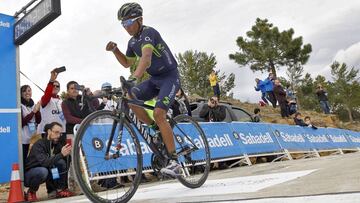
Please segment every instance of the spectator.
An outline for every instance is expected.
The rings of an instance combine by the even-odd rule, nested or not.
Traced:
[[[71,81],[67,83],[67,92],[66,99],[63,101],[62,106],[63,111],[66,122],[66,132],[69,136],[69,134],[73,135],[73,129],[76,124],[80,124],[83,119],[88,115],[91,113],[90,106],[89,102],[85,101],[82,101],[82,97],[79,93],[79,87],[78,83],[74,81]]]
[[[303,126],[307,126],[307,125],[301,117],[302,116],[300,112],[296,112],[298,113],[295,113],[294,119],[295,125]]]
[[[307,116],[303,119],[305,120],[305,124],[307,124],[307,126],[313,128],[313,129],[317,129],[317,127],[312,124],[310,116]]]
[[[269,104],[267,99],[266,98],[266,90],[264,82],[258,78],[255,79],[257,85],[254,87],[256,91],[261,91],[261,97],[264,102],[268,105]]]
[[[217,76],[216,75],[215,69],[214,71],[213,69],[210,75],[209,74],[209,79],[211,87],[213,88],[214,96],[216,96],[218,99],[219,101],[220,97],[220,90]]]
[[[290,84],[287,84],[285,90],[287,99],[289,100],[293,100],[296,101],[296,97],[295,93],[290,86]]]
[[[66,124],[64,116],[62,109],[62,100],[59,96],[58,94],[60,90],[60,83],[56,80],[58,73],[57,73],[53,70],[52,69],[49,83],[48,83],[43,96],[41,98],[41,110],[42,120],[38,128],[38,133],[42,133],[45,125],[50,123],[53,122],[57,122],[61,124],[62,126],[63,133],[67,132],[66,131]]]
[[[276,108],[276,102],[277,104],[276,98],[273,91],[274,86],[273,79],[274,81],[274,77],[273,73],[269,73],[269,75],[264,81],[265,88],[266,92],[266,96],[268,100],[272,103],[273,108]]]
[[[290,100],[288,103],[288,107],[289,111],[288,109],[289,115],[291,115],[297,112],[297,104],[296,100]]]
[[[22,134],[21,132],[22,137],[23,159],[24,160],[25,160],[28,154],[30,144],[30,140],[32,136],[36,133],[36,129],[37,125],[41,122],[41,118],[40,107],[41,103],[39,101],[36,105],[32,99],[32,90],[29,85],[22,85],[20,91],[21,89],[21,104],[22,126]]]
[[[74,195],[67,188],[67,173],[68,169],[64,157],[67,157],[71,152],[71,146],[67,145],[61,147],[61,151],[55,150],[55,145],[59,144],[59,141],[62,130],[62,124],[55,122],[51,122],[53,123],[48,124],[46,130],[46,137],[39,140],[34,144],[26,161],[25,170],[24,185],[29,188],[27,194],[27,200],[31,202],[37,201],[36,193],[39,188],[40,184],[46,182],[48,191],[48,195],[54,192],[56,193],[56,197],[68,197]]]
[[[68,139],[73,139],[74,135],[74,127],[76,124],[80,124],[83,119],[92,112],[90,108],[91,102],[87,100],[86,93],[83,92],[84,96],[79,95],[79,89],[85,89],[78,85],[78,83],[74,81],[67,82],[67,92],[66,99],[63,101],[62,106],[63,111],[66,122],[66,133]],[[76,186],[75,181],[73,175],[72,167],[70,167],[69,180],[69,188],[73,191],[80,192]]]
[[[205,104],[202,108],[199,114],[200,117],[205,119],[208,122],[220,122],[224,120],[226,116],[226,111],[225,107],[218,104],[218,98],[214,96],[215,97],[211,97],[208,101],[208,104]]]
[[[260,109],[258,108],[256,108],[254,109],[253,122],[260,122],[261,120]]]
[[[94,95],[90,88],[84,88],[83,93],[86,97],[87,98],[85,98],[88,103],[88,107],[91,112],[96,111],[99,107],[100,106],[99,101],[97,97],[94,97]]]
[[[191,113],[190,104],[188,99],[182,88],[180,88],[176,94],[175,100],[171,107],[170,107],[172,110],[172,117],[176,117],[178,115],[182,114],[186,114],[190,116],[192,115]]]
[[[320,105],[325,114],[330,114],[330,106],[327,95],[328,95],[328,94],[324,88],[320,85],[318,85],[317,88],[316,93],[318,97],[319,103],[320,101]]]
[[[115,109],[117,105],[115,101],[114,101],[109,97],[102,97],[101,103],[97,109],[98,110],[111,110],[111,111]],[[112,85],[110,83],[106,82],[102,84],[101,91],[105,93],[111,91],[112,87]]]
[[[286,93],[281,85],[280,81],[279,80],[275,80],[274,92],[276,100],[278,101],[280,106],[281,112],[281,114],[282,118],[289,117],[288,108],[288,102],[286,98]]]

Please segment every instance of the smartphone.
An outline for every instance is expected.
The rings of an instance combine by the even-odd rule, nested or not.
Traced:
[[[66,70],[65,66],[61,66],[63,67],[56,68],[53,70],[57,73],[60,73],[66,71]]]
[[[67,138],[66,141],[66,145],[67,143],[70,147],[72,144],[72,139],[71,138]]]

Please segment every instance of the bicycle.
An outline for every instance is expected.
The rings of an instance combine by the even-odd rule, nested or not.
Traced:
[[[75,136],[72,154],[72,160],[76,179],[84,194],[93,202],[116,202],[121,203],[129,201],[135,193],[140,183],[143,169],[143,152],[153,151],[150,163],[145,163],[146,167],[151,167],[155,173],[159,173],[160,169],[166,166],[170,160],[165,146],[160,135],[139,121],[129,108],[128,104],[136,105],[146,109],[154,110],[154,107],[146,104],[142,101],[126,98],[127,90],[131,83],[120,76],[121,88],[114,88],[106,94],[109,96],[114,97],[117,102],[117,108],[113,111],[103,110],[94,112],[86,117],[82,122]],[[174,118],[166,116],[173,130],[174,134],[179,163],[181,164],[181,176],[177,177],[178,181],[188,188],[197,188],[203,185],[208,176],[210,168],[210,149],[205,135],[199,124],[192,117],[185,115],[180,115]],[[105,179],[123,177],[122,176],[133,175],[133,180],[121,185],[116,185],[107,189],[101,188],[99,189],[96,181]],[[140,144],[139,135],[145,141]]]

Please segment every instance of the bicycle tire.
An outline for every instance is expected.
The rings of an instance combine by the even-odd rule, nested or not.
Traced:
[[[186,156],[191,159],[197,159],[190,161],[189,160],[185,161],[185,156],[183,157],[179,156],[178,159],[182,166],[182,176],[177,177],[180,183],[189,188],[197,188],[203,185],[207,179],[210,171],[210,150],[205,134],[200,126],[195,119],[187,115],[177,115],[173,120],[177,123],[173,128],[175,139],[178,145],[184,145],[184,140],[181,141],[181,133],[179,128],[182,128],[177,124],[181,123],[186,123],[187,125],[186,129],[181,129],[185,132],[190,134],[190,131],[193,136],[194,131],[196,131],[196,135],[200,137],[202,141],[201,145],[197,151],[192,152]],[[199,169],[203,169],[200,175],[198,172]],[[193,178],[190,177],[190,173],[193,173]],[[196,176],[199,179],[195,179]],[[195,141],[195,137],[193,140]]]
[[[90,180],[89,176],[93,175],[92,170],[86,171],[90,168],[89,164],[91,157],[86,154],[90,149],[84,147],[90,147],[86,140],[90,138],[92,128],[99,129],[107,129],[105,124],[101,122],[109,121],[108,124],[117,121],[117,129],[119,124],[120,118],[116,116],[114,112],[105,110],[103,110],[94,112],[86,117],[82,122],[79,129],[76,134],[74,141],[72,152],[72,160],[75,177],[82,191],[90,201],[102,203],[105,202],[112,202],[123,203],[129,201],[135,193],[140,183],[142,171],[142,154],[139,141],[133,128],[128,121],[124,119],[123,131],[127,130],[130,139],[134,145],[135,158],[125,158],[125,156],[120,156],[118,160],[105,160],[105,151],[102,150],[104,157],[99,157],[99,159],[104,158],[103,162],[100,167],[102,167],[107,164],[111,164],[115,163],[115,167],[123,166],[122,165],[121,161],[125,162],[130,160],[133,165],[136,165],[133,181],[121,188],[115,189],[115,192],[123,192],[122,196],[117,193],[116,198],[111,198],[114,194],[114,188],[111,188],[105,191],[95,191],[94,186],[90,184]],[[96,136],[101,136],[100,130]],[[114,135],[113,142],[118,137]],[[105,136],[110,136],[110,132],[108,135],[105,131]],[[92,125],[97,123],[98,120],[100,125]],[[95,147],[91,150],[97,150]],[[107,162],[108,161],[113,161],[113,163]],[[120,146],[124,146],[122,142]],[[102,119],[109,119],[107,120],[100,120]],[[98,185],[98,182],[94,183]]]

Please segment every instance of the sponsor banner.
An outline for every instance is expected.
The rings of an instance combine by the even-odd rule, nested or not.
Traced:
[[[305,139],[306,139],[310,142],[314,149],[320,150],[329,149],[334,149],[338,148],[332,141],[328,135],[327,136],[328,131],[326,129],[322,128],[314,129],[310,127],[301,127],[304,133],[303,135]]]
[[[200,125],[202,128],[207,138],[209,144],[210,150],[210,154],[212,159],[216,159],[236,156],[240,156],[240,155],[244,154],[244,149],[240,147],[239,148],[238,139],[239,139],[236,133],[234,135],[232,128],[232,124],[230,123],[224,123],[220,122],[218,123],[201,123]]]
[[[273,132],[276,137],[279,144],[282,149],[286,149],[292,151],[309,151],[313,149],[313,145],[307,140],[309,139],[305,139],[303,135],[304,133],[303,128],[305,127],[295,126],[284,125],[276,124],[272,124],[274,125],[269,125]]]
[[[236,156],[240,156],[244,154],[256,154],[276,152],[286,149],[293,151],[309,151],[315,149],[328,149],[347,148],[356,146],[360,147],[360,133],[338,129],[328,129],[320,128],[316,130],[306,127],[284,125],[259,123],[236,123],[200,123],[209,143],[211,159],[218,159]],[[102,123],[104,124],[93,125],[89,127],[83,139],[84,153],[88,167],[92,173],[97,173],[136,168],[136,154],[134,145],[126,128],[124,129],[120,152],[120,158],[109,160],[104,159],[105,152],[112,126],[111,124]],[[201,149],[204,148],[203,141],[191,124],[180,124],[181,129],[189,136],[194,144]],[[140,134],[136,131],[140,144],[143,157],[143,167],[147,167],[151,166],[152,152]],[[178,151],[180,148],[179,142],[185,145],[191,141],[176,135],[182,134],[175,127],[174,132],[176,140],[176,147]],[[192,154],[192,158],[196,159],[204,157],[203,150],[198,150],[201,152]],[[110,154],[116,153],[116,143],[112,142],[110,149]],[[119,129],[115,129],[115,136],[119,135]]]
[[[14,163],[18,163],[18,127],[17,123],[18,119],[18,113],[0,113],[0,143],[1,151],[3,155],[0,159],[1,164],[0,165],[0,183],[10,182],[12,165]]]
[[[17,96],[18,91],[17,87],[16,58],[16,48],[13,42],[13,36],[14,30],[13,26],[15,21],[14,17],[6,15],[0,13],[0,85],[1,89],[0,110],[0,146],[2,155],[0,158],[0,183],[10,182],[11,175],[12,163],[19,163],[18,154],[18,123]]]
[[[233,131],[237,133],[237,140],[240,147],[244,153],[249,154],[255,154],[264,153],[275,152],[282,151],[277,141],[268,124],[260,123],[245,123],[235,122],[231,124]]]
[[[121,147],[119,153],[120,157],[116,159],[105,160],[105,153],[108,142],[110,133],[111,135],[112,125],[105,123],[101,124],[90,125],[83,136],[82,140],[83,150],[83,154],[86,158],[85,159],[87,164],[88,170],[92,173],[106,172],[118,170],[123,170],[131,168],[136,168],[137,164],[137,159],[136,155],[135,146],[130,137],[128,130],[124,128],[122,138]],[[119,133],[119,128],[117,127],[115,131],[113,142],[111,143],[110,150],[110,155],[113,155],[116,151],[116,144],[114,141]],[[145,159],[150,159],[148,158],[150,150],[146,144],[142,142],[141,147]]]
[[[356,147],[360,148],[360,132],[358,132],[347,130],[343,130],[346,132],[348,140],[351,142],[354,147]]]
[[[111,160],[105,160],[104,156],[112,126],[111,124],[103,123],[104,124],[93,125],[89,126],[84,135],[82,141],[84,152],[89,170],[93,173],[106,172],[118,170],[124,170],[130,168],[135,168],[137,164],[135,147],[130,136],[128,130],[124,129],[123,134],[120,152],[120,158]],[[234,156],[238,156],[242,154],[240,148],[232,134],[228,123],[203,123],[201,125],[206,135],[210,150],[210,154],[212,159],[229,157]],[[191,139],[191,140],[200,150],[192,154],[192,159],[195,160],[205,157],[203,149],[204,147],[203,141],[193,126],[185,123],[179,125],[182,131],[184,131]],[[139,139],[143,157],[143,167],[147,167],[151,166],[152,151],[146,143],[142,136],[135,130]],[[175,136],[178,141],[185,144],[190,142],[189,140],[182,138],[178,134],[182,134],[175,127],[174,132]],[[114,154],[116,151],[116,143],[113,141],[110,148],[110,155]],[[119,129],[115,128],[115,136],[119,135]],[[181,147],[176,140],[176,147],[178,151]]]
[[[340,129],[334,128],[323,128],[321,129],[327,131],[327,135],[328,137],[336,148],[348,149],[351,148],[356,148],[356,145],[352,142],[351,141],[349,137],[348,138],[347,130]],[[360,144],[360,140],[359,138],[359,142]],[[350,132],[352,132],[351,130]]]

